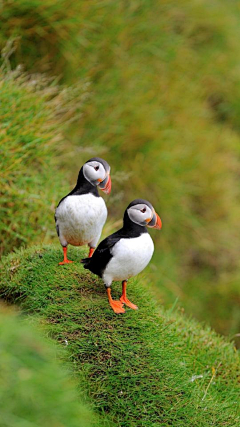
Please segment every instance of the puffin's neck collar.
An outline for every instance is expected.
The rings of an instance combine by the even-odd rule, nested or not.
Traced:
[[[132,221],[129,217],[127,213],[127,211],[125,211],[123,221],[123,229],[127,231],[127,230],[132,231],[133,231],[139,235],[144,234],[142,233],[147,233],[148,231],[146,226],[142,226]]]
[[[85,177],[83,173],[83,167],[82,167],[79,172],[79,173],[76,186],[75,187],[72,191],[71,193],[72,195],[77,194],[75,195],[88,194],[90,193],[97,197],[99,197],[97,186],[92,185]]]

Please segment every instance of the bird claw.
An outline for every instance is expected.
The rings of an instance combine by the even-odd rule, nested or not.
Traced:
[[[124,313],[125,311],[124,307],[123,309],[123,305],[120,301],[114,300],[113,299],[110,303],[110,305],[115,313],[119,314],[120,313]]]
[[[68,263],[73,263],[73,261],[69,260],[64,260],[66,261],[59,262],[59,265],[70,264]]]
[[[126,298],[122,296],[121,295],[120,301],[121,303],[126,305],[132,309],[137,310],[138,308],[139,307],[129,301],[128,298]]]

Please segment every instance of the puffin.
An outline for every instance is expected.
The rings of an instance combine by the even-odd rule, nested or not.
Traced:
[[[67,264],[72,262],[67,257],[67,248],[68,244],[75,246],[89,245],[89,251],[88,257],[91,257],[101,235],[102,230],[107,218],[107,210],[105,202],[98,192],[98,186],[104,193],[109,194],[111,190],[110,166],[106,161],[98,157],[94,157],[87,161],[80,169],[76,185],[71,192],[61,199],[55,211],[55,216],[56,230],[61,244],[63,248],[63,253],[64,259],[59,265]]]
[[[149,201],[142,199],[135,199],[129,204],[124,213],[122,228],[109,236],[101,242],[93,254],[92,258],[86,258],[81,261],[84,265],[84,268],[99,276],[103,281],[105,285],[110,305],[115,313],[124,313],[126,309],[122,308],[124,304],[132,309],[139,309],[136,305],[129,301],[127,297],[127,280],[132,277],[138,274],[147,266],[151,259],[154,251],[154,245],[151,237],[148,232],[147,227],[158,229],[162,229],[162,223],[160,218]],[[119,300],[113,300],[111,294],[111,287],[112,281],[122,281],[122,294]]]

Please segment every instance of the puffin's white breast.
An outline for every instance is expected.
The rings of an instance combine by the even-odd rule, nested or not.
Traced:
[[[59,228],[59,239],[64,246],[64,238],[66,242],[76,246],[85,245],[95,239],[99,239],[102,229],[107,217],[107,209],[104,200],[100,197],[96,197],[91,194],[86,194],[82,195],[75,195],[67,196],[60,204],[56,210],[56,223]]]
[[[154,245],[152,239],[148,233],[143,233],[140,237],[126,239],[124,238],[120,239],[115,245],[112,250],[113,256],[107,265],[103,277],[104,283],[109,286],[113,280],[126,280],[131,277],[136,275],[142,271],[147,265],[151,259],[154,249]]]

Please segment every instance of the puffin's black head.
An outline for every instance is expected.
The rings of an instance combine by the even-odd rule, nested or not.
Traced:
[[[84,165],[83,164],[82,171],[83,175],[87,181],[88,181],[94,186],[99,186],[99,187],[104,193],[109,194],[111,191],[111,187],[110,168],[109,164],[104,160],[100,158],[96,157],[89,159]]]
[[[130,203],[126,210],[124,214],[124,224],[130,221],[144,227],[147,226],[151,228],[162,229],[162,224],[161,219],[155,211],[151,203],[146,200],[142,199],[136,199]]]

